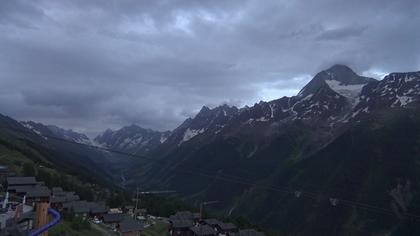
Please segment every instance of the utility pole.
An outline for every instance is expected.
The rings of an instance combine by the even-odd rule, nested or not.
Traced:
[[[6,192],[6,194],[5,198],[3,202],[2,208],[5,209],[6,209],[8,202],[9,196],[9,192]]]
[[[204,206],[214,204],[219,202],[217,201],[205,201],[207,202],[202,202],[200,205],[200,217],[202,220],[203,216],[202,218],[203,210]]]
[[[135,208],[133,214],[133,218],[135,219],[138,206],[139,196],[139,189],[140,188],[136,187],[136,201]]]

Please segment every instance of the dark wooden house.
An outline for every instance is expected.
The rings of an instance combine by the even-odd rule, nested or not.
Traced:
[[[238,233],[238,228],[232,223],[227,223],[221,222],[217,225],[216,226],[218,233],[225,235],[235,235],[233,234]]]
[[[171,223],[170,225],[169,234],[175,236],[192,236],[193,234],[193,232],[189,229],[194,225],[192,220],[182,220],[176,219],[178,220],[173,220],[169,222]]]
[[[208,225],[196,225],[198,226],[191,227],[190,230],[192,231],[193,235],[194,236],[214,236],[218,235],[217,231]]]
[[[245,229],[243,230],[239,230],[239,233],[235,235],[240,236],[265,236],[265,234],[261,232],[257,231],[254,229]]]
[[[121,235],[124,236],[140,236],[142,231],[144,230],[144,225],[138,221],[135,220],[131,218],[124,218],[119,224],[119,230]]]

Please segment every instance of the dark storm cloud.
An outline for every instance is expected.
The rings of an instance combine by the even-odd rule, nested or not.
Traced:
[[[388,1],[384,0],[361,1],[328,0],[316,1],[238,1],[189,1],[185,0],[159,1],[81,1],[17,1],[8,0],[0,2],[0,112],[24,120],[31,119],[95,133],[109,127],[114,128],[133,123],[160,130],[173,128],[186,118],[195,114],[202,105],[216,106],[223,103],[243,105],[294,94],[317,72],[336,63],[348,64],[358,72],[370,75],[377,75],[393,71],[420,70],[420,34],[418,28],[420,4],[417,0]]]
[[[368,28],[366,27],[360,27],[354,26],[352,27],[346,27],[335,29],[326,30],[320,34],[317,38],[317,39],[324,40],[344,40],[348,38],[361,36],[363,32]]]
[[[0,12],[0,24],[8,24],[13,25],[19,27],[29,28],[33,26],[28,18],[29,17],[37,17],[35,18],[43,17],[43,11],[37,8],[30,4],[27,4],[23,1],[14,1],[6,0],[1,3]]]

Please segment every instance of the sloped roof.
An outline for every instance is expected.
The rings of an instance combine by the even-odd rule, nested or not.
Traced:
[[[17,193],[26,193],[31,190],[35,189],[37,187],[34,185],[15,185],[11,186],[8,186],[8,191],[15,191]]]
[[[259,232],[254,229],[246,229],[244,230],[240,230],[238,235],[241,236],[265,236],[265,234],[261,232]]]
[[[172,223],[172,227],[175,228],[188,228],[193,226],[193,221],[191,220],[173,220]]]
[[[94,202],[80,201],[72,201],[70,202],[66,202],[63,204],[63,208],[67,208],[72,210],[76,213],[106,213],[108,210],[106,206],[99,203]],[[55,199],[58,197],[54,197],[51,199]]]
[[[36,185],[37,183],[35,177],[8,177],[7,180],[8,185]]]
[[[120,213],[114,213],[112,214],[104,214],[103,217],[103,221],[106,223],[112,223],[121,222],[123,220],[124,216],[124,214]]]
[[[90,207],[90,212],[95,214],[98,213],[106,213],[108,211],[107,207],[99,205],[95,205]]]
[[[44,197],[42,198],[50,197],[51,193],[51,192],[48,188],[44,187],[37,187],[35,188],[30,190],[26,192],[26,197],[31,198],[35,198]]]
[[[176,218],[180,220],[193,220],[194,218],[194,214],[192,212],[188,211],[179,211],[181,212],[176,212],[174,216],[171,218]]]
[[[63,192],[63,189],[60,187],[54,187],[53,186],[52,191],[55,195],[55,193]]]
[[[234,230],[238,228],[232,223],[227,223],[221,222],[217,225],[222,229],[220,230]]]
[[[215,219],[204,219],[203,222],[204,220],[205,224],[210,225],[219,225],[221,222],[219,220]]]
[[[56,196],[52,196],[50,199],[50,203],[62,203],[66,202],[66,197]]]
[[[54,192],[54,188],[53,191],[53,195],[51,198],[51,202],[54,203],[61,203],[76,202],[80,200],[79,196],[74,194],[74,192]],[[67,204],[66,203],[65,208],[67,208],[71,205]]]
[[[131,218],[126,218],[121,222],[119,226],[120,226],[120,232],[123,233],[135,231],[141,231],[144,229],[144,225],[141,223]]]
[[[194,233],[196,235],[201,236],[212,235],[216,235],[217,233],[213,228],[207,225],[198,225],[200,226],[195,226],[190,228]]]

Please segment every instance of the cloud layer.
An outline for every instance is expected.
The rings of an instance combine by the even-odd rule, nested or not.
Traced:
[[[34,120],[92,133],[96,133],[108,127],[115,128],[132,123],[159,130],[172,129],[189,116],[193,116],[202,105],[214,106],[223,103],[243,105],[295,94],[316,72],[337,63],[347,64],[360,73],[377,75],[393,71],[405,71],[420,70],[420,32],[417,27],[420,20],[420,3],[416,0],[393,1],[389,0],[355,1],[334,0],[306,1],[257,0],[195,1],[191,0],[151,1],[126,0],[114,1],[49,1],[45,0],[33,1],[4,0],[0,2],[0,112],[22,120]]]

